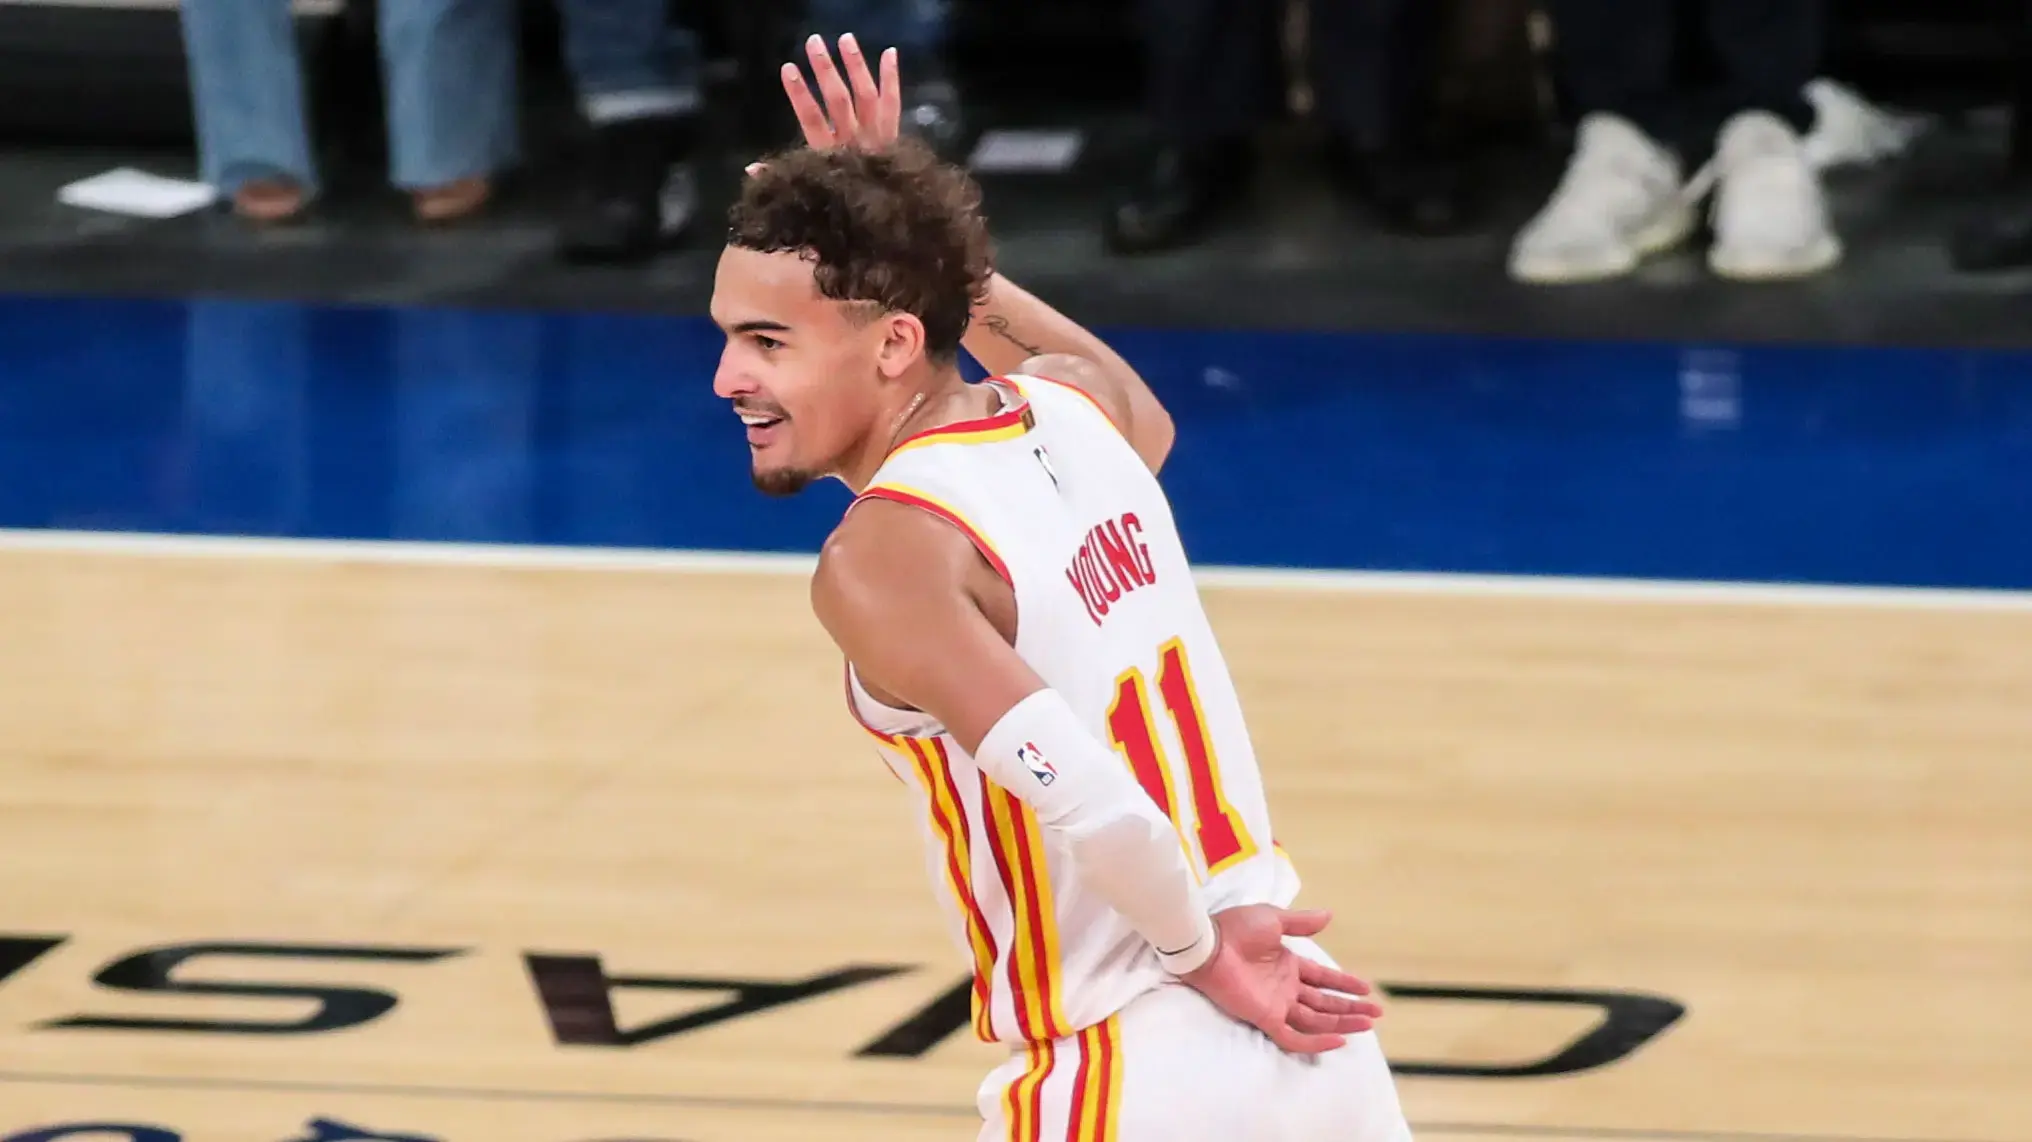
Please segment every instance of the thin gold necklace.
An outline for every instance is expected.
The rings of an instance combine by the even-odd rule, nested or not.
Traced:
[[[928,394],[921,389],[892,422],[891,436],[884,452],[893,451],[903,427],[925,402]]]

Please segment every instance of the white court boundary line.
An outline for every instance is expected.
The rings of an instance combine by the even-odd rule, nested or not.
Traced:
[[[308,539],[0,528],[0,551],[175,558],[243,559],[600,572],[808,575],[816,561],[811,555],[699,550],[662,550],[471,543]],[[1195,577],[1206,587],[1325,593],[1544,598],[1612,602],[2032,612],[2032,591],[1849,586],[1800,584],[1204,566]]]

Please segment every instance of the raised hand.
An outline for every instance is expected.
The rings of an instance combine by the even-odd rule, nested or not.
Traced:
[[[1370,995],[1371,986],[1357,977],[1295,954],[1284,943],[1285,936],[1311,936],[1325,929],[1331,916],[1323,911],[1292,911],[1268,905],[1245,905],[1218,912],[1213,918],[1221,942],[1211,960],[1182,979],[1233,1017],[1259,1028],[1281,1048],[1294,1053],[1318,1053],[1344,1046],[1346,1035],[1369,1030],[1382,1012],[1376,1004],[1351,997]]]
[[[852,33],[839,38],[841,66],[837,66],[823,38],[814,34],[807,40],[807,53],[823,105],[807,85],[797,63],[786,61],[781,70],[782,82],[808,145],[815,150],[849,146],[868,151],[883,151],[895,143],[900,134],[901,110],[898,56],[895,48],[885,49],[879,61],[879,84]]]

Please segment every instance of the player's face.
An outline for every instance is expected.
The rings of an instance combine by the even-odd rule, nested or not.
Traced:
[[[729,400],[747,427],[754,485],[770,495],[788,495],[837,470],[850,451],[865,438],[878,414],[877,360],[882,344],[881,322],[855,323],[846,305],[823,296],[815,284],[812,265],[794,252],[764,253],[729,246],[719,262],[710,311],[728,338],[713,382],[716,395]]]

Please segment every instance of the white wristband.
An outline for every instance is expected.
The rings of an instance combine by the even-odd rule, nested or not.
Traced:
[[[1168,950],[1161,948],[1156,949],[1160,965],[1170,974],[1181,976],[1190,973],[1208,962],[1219,949],[1219,934],[1210,915],[1202,915],[1203,927],[1198,939],[1183,948]]]
[[[1028,696],[1006,712],[977,747],[975,760],[990,779],[1028,804],[1041,825],[1061,838],[1072,856],[1072,875],[1121,914],[1175,971],[1189,971],[1214,954],[1213,929],[1202,890],[1181,845],[1176,827],[1157,807],[1119,757],[1084,726],[1061,695],[1047,687]]]

